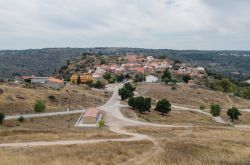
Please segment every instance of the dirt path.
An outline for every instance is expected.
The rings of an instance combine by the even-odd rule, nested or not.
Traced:
[[[188,128],[193,127],[195,126],[185,125],[181,126],[171,125],[157,124],[138,121],[127,118],[123,116],[120,110],[121,106],[125,106],[120,104],[120,98],[118,94],[118,89],[124,84],[120,84],[115,87],[114,86],[114,91],[112,97],[109,99],[105,105],[99,107],[99,109],[105,112],[106,112],[107,117],[107,121],[106,122],[112,132],[132,136],[128,138],[115,139],[111,139],[81,140],[69,140],[55,141],[45,142],[47,141],[34,142],[14,143],[0,144],[0,147],[26,147],[39,146],[62,145],[82,144],[91,143],[96,143],[114,141],[118,142],[127,141],[131,141],[148,140],[152,142],[157,150],[158,151],[162,150],[161,149],[156,140],[153,138],[147,135],[136,133],[132,133],[125,130],[122,128],[129,126],[151,126],[155,127],[176,128]],[[185,107],[173,106],[175,108],[180,110],[184,110],[193,111],[201,113],[208,115],[210,115],[210,114],[197,109],[193,109]],[[220,118],[216,118],[215,120],[220,123],[226,124],[225,123],[225,122]],[[248,128],[250,126],[244,126],[244,128]],[[243,126],[239,126],[237,127],[241,127]],[[131,161],[133,162],[133,158]]]

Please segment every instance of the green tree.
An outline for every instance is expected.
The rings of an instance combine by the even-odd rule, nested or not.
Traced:
[[[107,72],[103,75],[103,78],[108,81],[110,80],[112,76],[111,73]]]
[[[241,114],[237,108],[235,107],[230,108],[232,109],[228,109],[227,114],[230,118],[233,123],[235,121],[233,120],[238,120],[238,116],[242,115]]]
[[[77,81],[77,85],[80,85],[81,83],[81,79],[79,74],[78,73]]]
[[[0,113],[0,124],[2,124],[4,120],[5,116],[5,114],[1,112]]]
[[[166,69],[163,74],[162,78],[162,82],[169,83],[170,82],[172,77],[170,72],[169,69]]]
[[[151,98],[145,98],[141,96],[138,97],[132,98],[131,98],[129,102],[129,105],[133,107],[133,109],[134,109],[138,110],[141,114],[142,113],[146,111],[150,111],[151,105]]]
[[[116,75],[116,78],[117,82],[122,82],[124,79],[124,75],[122,74],[118,75]]]
[[[116,82],[116,77],[111,76],[111,78],[107,81],[111,84],[112,84]]]
[[[210,108],[210,112],[214,118],[215,117],[220,116],[220,114],[221,108],[219,104],[211,104]]]
[[[145,103],[144,107],[145,105],[145,110],[148,111],[150,111],[151,107],[151,100],[153,99],[149,98],[145,98],[145,102],[144,105]]]
[[[171,110],[171,105],[169,101],[165,99],[161,99],[163,100],[159,100],[157,103],[155,110],[162,113],[162,117],[165,113],[169,113]]]
[[[125,83],[124,86],[124,88],[133,92],[133,90],[134,92],[136,88],[130,83]]]
[[[134,82],[141,82],[145,80],[145,76],[142,74],[136,74],[134,78],[133,79]]]
[[[45,111],[46,109],[46,105],[43,101],[39,100],[35,103],[34,107],[34,111],[37,113],[40,113]]]
[[[188,81],[191,80],[191,77],[188,75],[184,75],[182,79],[182,80],[186,83],[190,82]]]
[[[128,98],[133,96],[134,95],[133,92],[123,87],[124,88],[119,89],[118,93],[121,97],[122,100],[124,100]]]
[[[221,79],[223,80],[218,80],[216,85],[217,85],[221,88],[223,92],[234,92],[236,89],[236,85],[232,83],[229,79]]]
[[[135,108],[135,99],[136,98],[132,97],[130,99],[129,97],[128,104],[128,105],[132,107],[134,110]]]

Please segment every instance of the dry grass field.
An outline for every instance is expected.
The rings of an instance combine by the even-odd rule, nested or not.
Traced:
[[[14,165],[18,162],[27,165],[34,165],[34,164],[38,165],[42,164],[43,165],[76,165],[114,165],[123,163],[136,156],[140,155],[149,150],[154,145],[148,141],[139,141],[137,142],[109,142],[93,144],[76,145],[64,146],[37,147],[31,148],[0,148],[0,157],[1,163],[10,165]]]
[[[208,116],[200,114],[200,113],[188,111],[183,111],[173,110],[167,114],[166,114],[163,116],[159,113],[153,110],[150,111],[152,112],[146,112],[142,114],[133,110],[129,108],[122,108],[121,113],[122,111],[123,115],[129,118],[146,122],[163,124],[180,125],[185,125],[204,126],[208,126],[208,125],[212,126],[220,125],[210,119],[212,118]]]
[[[227,108],[232,106],[230,104],[239,108],[250,108],[250,100],[246,100],[238,97],[229,96],[225,93],[210,90],[198,87],[192,87],[188,85],[177,85],[177,89],[172,91],[171,86],[170,86],[163,84],[138,84],[137,89],[140,95],[147,96],[148,96],[155,99],[163,99],[163,98],[167,99],[172,103],[178,105],[184,105],[187,107],[197,108],[202,104],[206,106],[207,107],[209,107],[211,103],[216,103],[221,104],[223,108]]]
[[[154,165],[162,164],[177,165],[181,165],[186,164],[191,165],[196,164],[201,165],[209,165],[234,164],[245,165],[250,164],[250,131],[244,130],[234,129],[227,127],[209,127],[187,128],[164,128],[142,127],[129,127],[127,129],[133,132],[138,132],[149,135],[153,137],[158,138],[159,145],[162,149],[162,153],[149,157],[151,158],[146,160],[143,164]]]
[[[125,136],[113,133],[108,130],[108,128],[103,128],[103,130],[96,128],[78,128],[74,126],[80,114],[71,114],[73,115],[68,115],[49,117],[43,117],[39,118],[27,119],[21,123],[15,120],[4,121],[4,125],[0,125],[0,143],[18,142],[37,141],[45,141],[66,140],[75,140],[89,139],[112,138],[120,138]]]
[[[248,112],[240,111],[241,115],[240,115],[238,120],[234,120],[234,123],[240,125],[250,125],[250,112]],[[223,111],[221,112],[221,116],[225,121],[229,121],[229,116],[227,116],[226,112],[228,111]]]
[[[111,94],[98,91],[92,90],[86,86],[82,85],[78,86],[74,85],[66,85],[63,89],[59,90],[55,90],[49,89],[42,87],[28,88],[23,85],[11,84],[1,84],[0,89],[4,92],[0,96],[0,112],[7,114],[5,115],[21,114],[34,113],[33,108],[34,105],[37,100],[42,100],[46,102],[47,107],[46,112],[63,111],[67,109],[70,106],[71,109],[80,109],[83,107],[87,107],[96,105],[100,105],[106,102],[110,95]],[[49,96],[54,96],[54,98],[49,98]]]

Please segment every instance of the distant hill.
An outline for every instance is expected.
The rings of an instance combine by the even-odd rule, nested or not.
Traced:
[[[189,50],[181,50],[159,49],[126,48],[114,48],[110,47],[108,48],[102,47],[100,48],[52,48],[40,49],[18,50],[4,50],[0,51],[0,77],[6,77],[8,78],[14,75],[22,74],[28,75],[32,74],[40,76],[47,76],[52,74],[56,69],[60,68],[66,64],[68,60],[78,57],[85,52],[89,52],[100,55],[125,55],[128,53],[142,54],[145,55],[160,56],[164,55],[172,59],[177,59],[181,61],[190,63],[194,65],[200,65],[205,67],[211,72],[234,78],[239,79],[246,79],[250,77],[250,51],[211,51]]]
[[[30,75],[47,76],[54,72],[54,70],[58,68],[66,63],[68,59],[79,56],[83,50],[82,49],[60,48],[54,48],[50,49],[41,49],[19,50],[6,50],[0,51],[0,77],[7,78],[9,78],[15,75]]]

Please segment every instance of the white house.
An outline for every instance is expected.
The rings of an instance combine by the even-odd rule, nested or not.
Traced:
[[[159,79],[156,77],[152,75],[148,75],[150,76],[146,76],[146,82],[149,83],[154,83],[158,81]]]
[[[154,58],[153,56],[152,56],[148,56],[146,59],[150,62],[155,59]]]
[[[99,67],[98,66],[95,72],[95,74],[94,72],[92,76],[95,78],[100,78],[107,72],[105,70]]]

